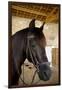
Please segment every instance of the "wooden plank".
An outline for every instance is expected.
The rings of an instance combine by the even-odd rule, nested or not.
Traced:
[[[58,52],[58,48],[53,48],[52,51],[52,65],[54,66],[58,66],[59,62],[59,59],[58,56],[59,58],[58,54],[59,56]]]
[[[28,11],[28,13],[32,13],[38,15],[39,15],[47,16],[48,15],[37,11],[32,10],[34,9],[31,10],[28,8],[29,9],[21,7],[13,5],[12,4],[12,8],[18,10],[23,11],[27,13]]]

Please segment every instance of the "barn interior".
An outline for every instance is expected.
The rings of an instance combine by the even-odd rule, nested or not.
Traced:
[[[32,85],[49,85],[53,84],[51,85],[59,84],[59,13],[60,9],[59,5],[49,4],[43,4],[39,3],[41,4],[35,3],[37,4],[31,3],[20,3],[14,2],[11,4],[11,8],[12,22],[12,35],[16,33],[16,32],[25,28],[29,26],[30,21],[34,18],[36,19],[36,23],[35,21],[36,27],[40,27],[44,21],[46,23],[44,27],[44,33],[46,38],[47,44],[47,54],[49,50],[49,52],[48,57],[50,61],[52,69],[52,76],[50,80],[45,82],[43,81],[42,80],[37,83],[36,83],[39,79],[37,74],[36,73],[35,79]],[[26,60],[24,63],[23,67],[22,65],[22,70],[24,66],[24,71],[23,71],[21,76],[23,79],[23,72],[25,73],[24,76],[24,80],[27,84],[29,86],[30,84],[35,71],[35,68],[32,63],[31,63]],[[20,86],[24,86],[23,82],[20,80],[19,79],[19,84]],[[49,48],[51,49],[48,49]]]

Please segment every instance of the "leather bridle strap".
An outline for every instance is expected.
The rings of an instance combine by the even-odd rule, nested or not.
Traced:
[[[28,54],[27,56],[29,50],[30,56],[34,66],[36,67],[37,71],[39,70],[38,67],[39,63],[35,55],[35,51],[34,53],[32,46],[31,48],[30,42],[31,38],[34,38],[32,37],[28,37],[27,40],[27,44],[26,55],[28,59]],[[34,62],[33,55],[35,59],[35,60]],[[35,66],[35,62],[36,60],[36,64]]]

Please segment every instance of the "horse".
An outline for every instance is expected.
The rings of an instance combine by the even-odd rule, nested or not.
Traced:
[[[12,76],[9,84],[10,86],[17,85],[18,85],[18,81],[20,76],[22,72],[22,71],[21,67],[26,59],[27,58],[29,62],[33,63],[33,64],[35,67],[37,71],[38,75],[40,79],[41,80],[46,81],[50,79],[51,75],[51,69],[48,59],[46,55],[45,46],[46,48],[46,39],[44,34],[43,31],[44,26],[45,22],[44,21],[40,28],[36,27],[35,26],[35,19],[32,19],[30,23],[29,22],[29,27],[26,28],[15,33],[12,37],[12,66],[13,64],[12,72]]]

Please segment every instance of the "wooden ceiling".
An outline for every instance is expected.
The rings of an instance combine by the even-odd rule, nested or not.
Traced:
[[[27,3],[22,3],[20,2],[16,3],[18,2],[13,2],[11,5],[11,11],[13,12],[11,12],[13,16],[17,16],[25,18],[29,18],[30,19],[35,18],[37,20],[48,22],[55,22],[53,23],[59,22],[59,14],[60,6],[59,5],[49,4],[41,4]]]

